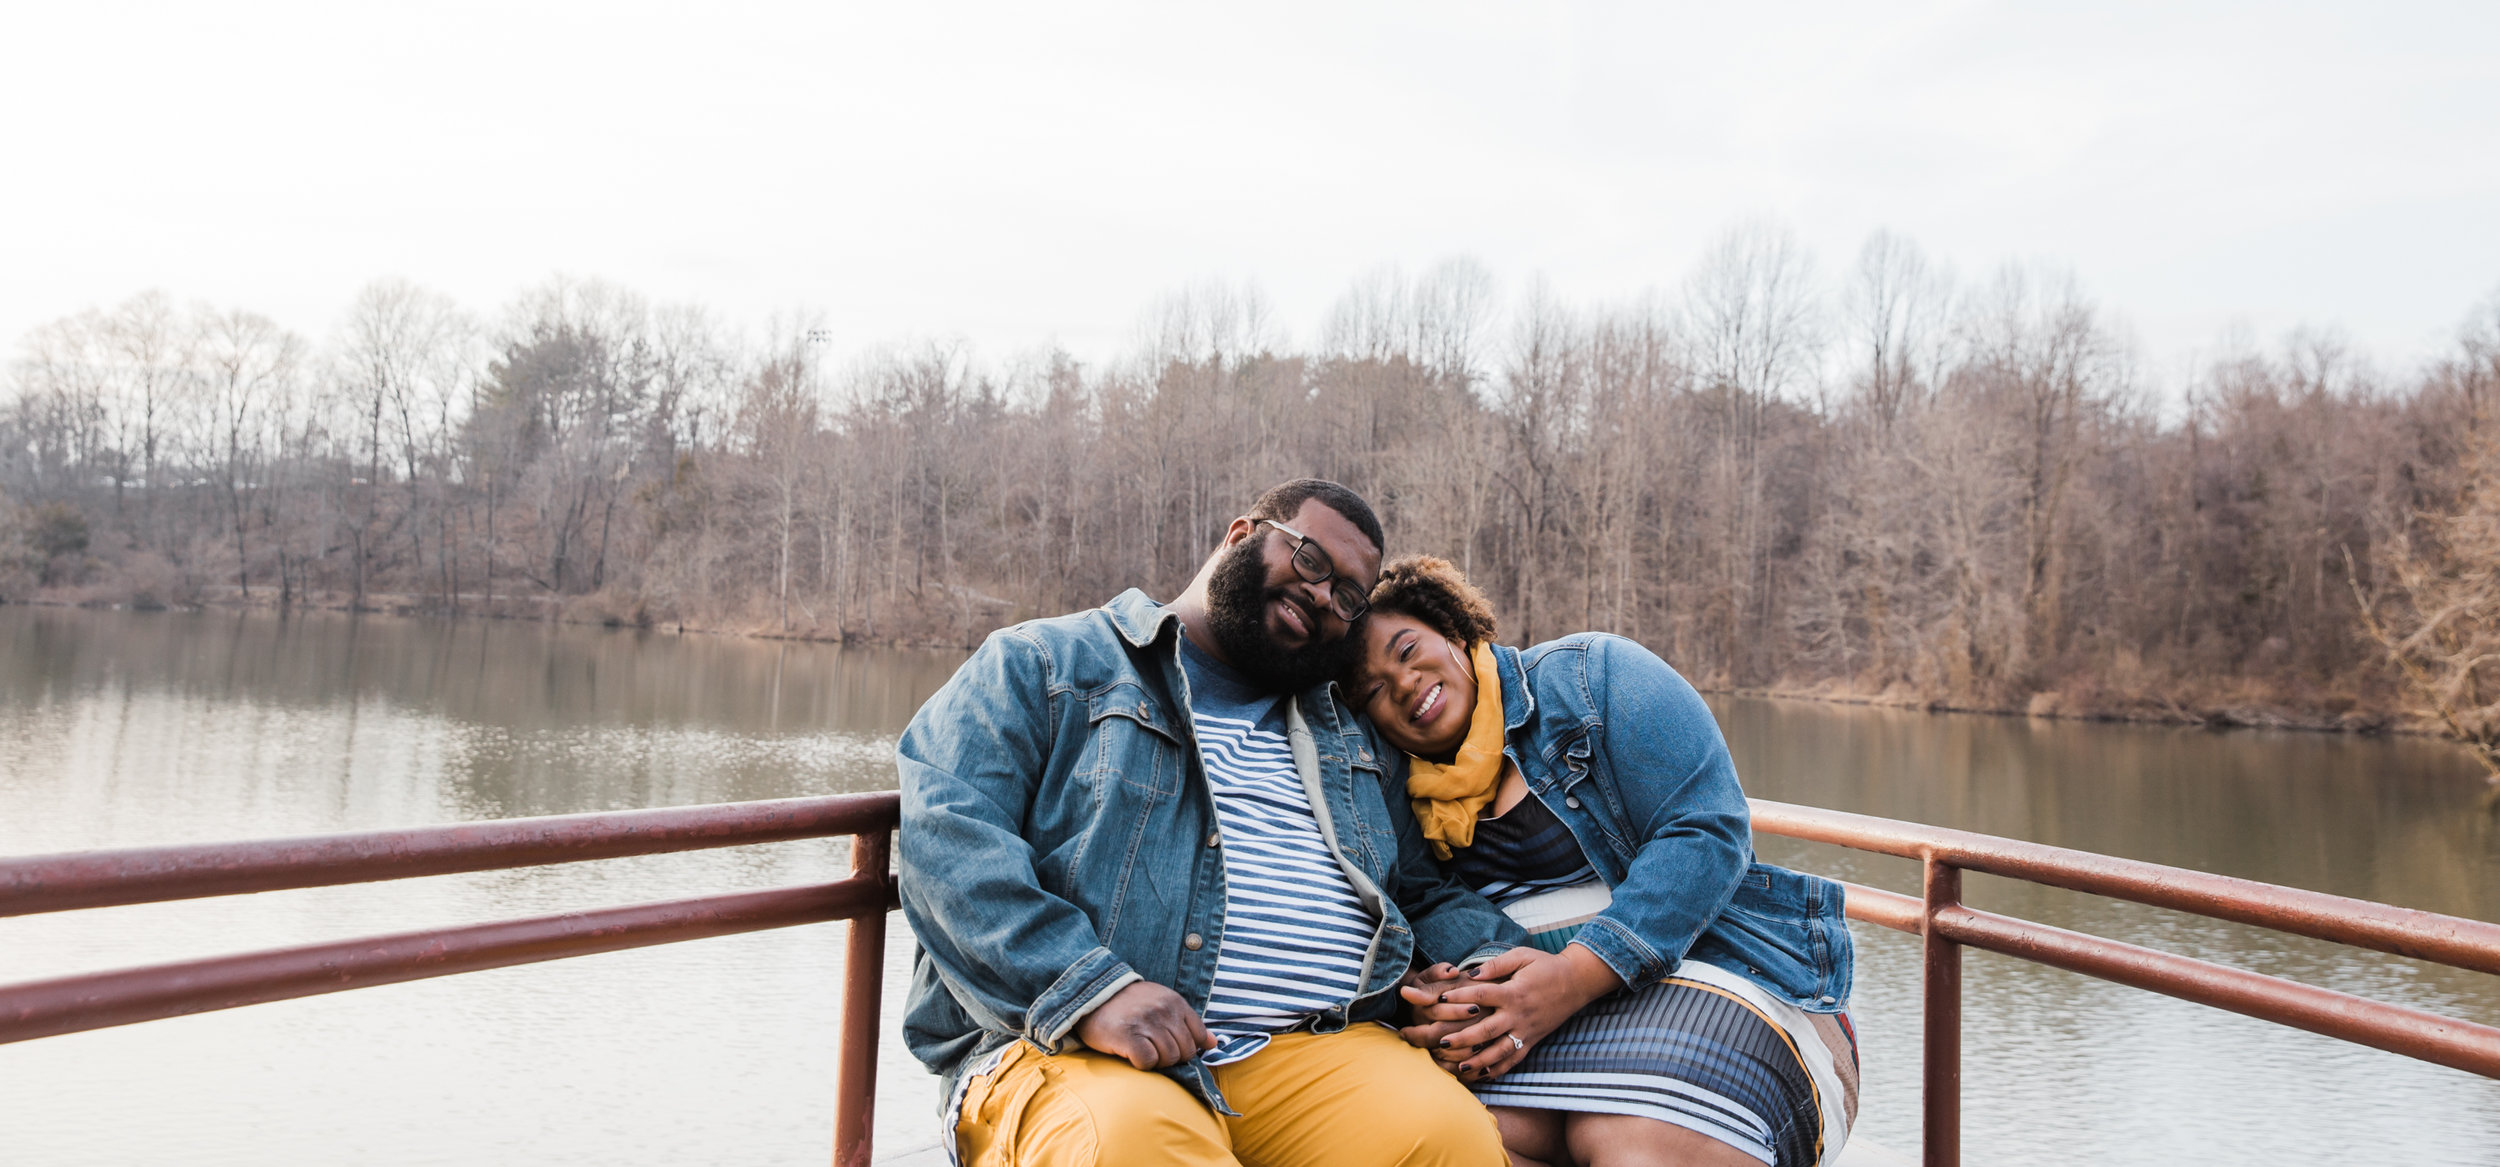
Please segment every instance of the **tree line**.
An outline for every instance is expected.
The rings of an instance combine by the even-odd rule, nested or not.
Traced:
[[[2500,610],[2485,601],[2500,560],[2487,410],[2500,386],[2500,298],[2469,312],[2451,351],[2417,369],[2391,373],[2324,329],[2223,346],[2181,385],[2156,385],[2111,314],[2061,269],[2014,264],[1966,281],[1888,233],[1830,279],[1778,228],[1729,230],[1679,284],[1621,303],[1577,304],[1537,282],[1508,297],[1471,261],[1373,273],[1346,291],[1308,344],[1290,344],[1255,288],[1210,282],[1159,299],[1122,356],[1088,364],[1059,351],[991,364],[952,340],[899,344],[835,365],[821,320],[779,320],[756,333],[601,282],[553,279],[489,316],[401,280],[371,284],[318,343],[248,311],[180,304],[157,292],[50,322],[21,337],[0,405],[0,598],[169,605],[236,602],[556,617],[832,638],[966,645],[1006,621],[1099,603],[1129,585],[1174,595],[1242,504],[1271,482],[1305,473],[1344,481],[1375,501],[1399,552],[1445,554],[1488,589],[1512,641],[1597,627],[1641,639],[1705,687],[1778,689],[1942,707],[2366,727],[2423,718],[2495,755]]]

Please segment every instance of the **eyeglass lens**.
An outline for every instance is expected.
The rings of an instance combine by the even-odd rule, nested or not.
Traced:
[[[1333,563],[1313,541],[1305,539],[1296,548],[1292,556],[1292,562],[1298,574],[1307,581],[1315,583],[1331,580],[1335,575]],[[1331,591],[1331,606],[1340,618],[1349,623],[1360,618],[1368,608],[1368,600],[1356,586],[1341,578],[1335,578]]]

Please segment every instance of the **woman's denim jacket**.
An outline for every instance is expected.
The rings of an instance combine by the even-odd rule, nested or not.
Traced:
[[[969,1065],[1017,1039],[1054,1054],[1065,1048],[1078,1021],[1120,989],[1142,978],[1171,987],[1203,1015],[1224,932],[1225,887],[1216,820],[1190,718],[1175,617],[1133,589],[1098,610],[1021,624],[995,633],[915,715],[897,747],[902,800],[897,852],[901,907],[919,942],[903,1033],[913,1054],[953,1085]],[[1359,995],[1315,1020],[1319,1033],[1394,1015],[1397,983],[1415,962],[1477,962],[1527,941],[1521,928],[1435,864],[1405,799],[1406,761],[1338,700],[1330,684],[1299,694],[1288,708],[1288,736],[1320,823],[1352,885],[1378,916]],[[1193,1061],[1167,1072],[1223,1110],[1211,1073]]]
[[[1539,800],[1568,826],[1612,894],[1612,905],[1584,924],[1575,936],[1631,985],[1657,980],[1689,956],[1741,975],[1810,1012],[1844,1009],[1851,991],[1853,943],[1844,921],[1843,889],[1833,881],[1753,862],[1748,805],[1717,722],[1694,689],[1657,656],[1629,639],[1588,632],[1521,650],[1495,645],[1510,756]]]

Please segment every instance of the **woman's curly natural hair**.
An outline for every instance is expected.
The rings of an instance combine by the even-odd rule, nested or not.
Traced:
[[[1490,601],[1450,562],[1434,556],[1408,555],[1387,563],[1370,595],[1371,611],[1391,611],[1413,617],[1445,637],[1467,644],[1492,641],[1496,634],[1496,617]]]

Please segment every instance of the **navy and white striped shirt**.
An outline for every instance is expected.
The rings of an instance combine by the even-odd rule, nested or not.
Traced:
[[[1322,1010],[1345,1005],[1360,991],[1363,962],[1377,925],[1331,853],[1294,766],[1285,731],[1285,695],[1268,694],[1182,637],[1182,656],[1188,676],[1193,720],[1221,834],[1226,890],[1225,921],[1204,1020],[1220,1044],[1201,1059],[1210,1065],[1239,1060],[1264,1047],[1272,1034],[1300,1027]]]

